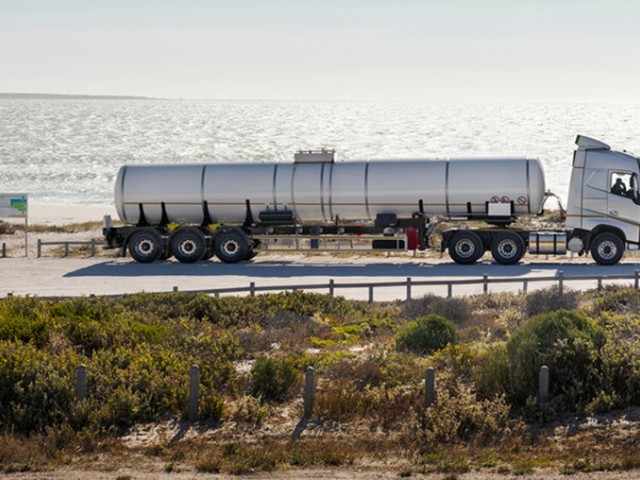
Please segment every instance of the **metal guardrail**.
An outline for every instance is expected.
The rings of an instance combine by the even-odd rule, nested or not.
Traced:
[[[42,246],[64,245],[65,249],[64,252],[64,256],[69,256],[69,245],[89,245],[91,248],[91,256],[95,256],[97,242],[93,239],[89,241],[53,241],[45,242],[39,239],[37,241],[37,258],[40,258],[42,254]]]
[[[579,281],[596,281],[598,290],[602,290],[604,281],[623,280],[633,280],[634,288],[638,289],[640,285],[640,270],[635,270],[633,274],[585,275],[579,275],[565,276],[563,272],[559,271],[557,276],[552,276],[521,278],[491,278],[485,274],[482,278],[474,279],[450,280],[413,280],[410,276],[403,281],[382,282],[376,283],[367,282],[345,283],[336,282],[332,279],[327,283],[288,285],[277,285],[257,286],[251,281],[248,287],[232,287],[190,290],[182,290],[186,293],[200,293],[212,295],[218,297],[223,294],[240,293],[247,293],[251,296],[255,296],[259,292],[268,292],[306,290],[327,290],[330,296],[335,295],[335,289],[354,289],[368,288],[368,302],[374,302],[374,292],[375,288],[406,287],[406,300],[412,300],[412,288],[422,286],[447,286],[447,298],[451,298],[453,294],[453,287],[464,285],[483,285],[483,294],[489,294],[489,285],[496,284],[522,284],[522,291],[526,293],[530,283],[543,282],[557,282],[559,294],[563,296],[565,283]],[[179,291],[177,286],[172,288],[174,292]]]

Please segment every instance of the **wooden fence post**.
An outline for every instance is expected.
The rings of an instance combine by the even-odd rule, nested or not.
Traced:
[[[76,374],[76,398],[79,402],[84,400],[86,396],[87,382],[87,370],[85,364],[77,365]]]
[[[425,408],[429,408],[435,401],[436,397],[435,372],[434,368],[432,366],[426,370],[425,379]]]
[[[563,297],[564,289],[564,275],[563,271],[559,271],[558,274],[558,292],[560,297]]]
[[[189,413],[188,411],[189,421],[193,423],[196,421],[198,416],[199,398],[200,371],[200,367],[197,365],[192,365],[190,371],[189,405]]]
[[[547,366],[541,366],[539,374],[539,403],[543,404],[547,402],[549,394],[549,370]]]
[[[304,418],[308,419],[311,418],[313,412],[314,394],[315,385],[314,376],[314,369],[312,366],[308,366],[305,373],[304,398]]]

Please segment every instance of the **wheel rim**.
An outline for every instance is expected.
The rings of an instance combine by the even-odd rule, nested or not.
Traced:
[[[611,240],[607,240],[600,243],[597,248],[598,254],[602,259],[606,260],[610,260],[614,258],[617,254],[617,248],[614,242],[610,241]]]
[[[222,243],[222,250],[224,254],[230,256],[234,256],[239,251],[240,247],[239,243],[236,240],[230,239]]]
[[[197,250],[197,246],[195,241],[191,239],[186,239],[179,244],[179,252],[184,255],[191,255]]]
[[[475,246],[473,242],[469,239],[462,239],[456,243],[455,247],[455,251],[457,255],[463,258],[470,258],[474,255],[475,251]]]
[[[145,238],[136,243],[135,248],[137,253],[141,255],[148,255],[152,253],[155,247],[154,242],[147,238]]]
[[[514,258],[517,254],[518,248],[514,240],[506,239],[499,242],[497,250],[501,257],[508,259]]]

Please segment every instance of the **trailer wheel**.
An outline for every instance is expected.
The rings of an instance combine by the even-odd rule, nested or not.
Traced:
[[[619,262],[623,255],[624,251],[624,245],[619,236],[611,233],[601,233],[591,242],[590,251],[593,258],[599,265],[613,265]]]
[[[495,261],[503,265],[511,265],[520,261],[525,252],[525,244],[522,238],[517,234],[509,232],[505,232],[497,235],[491,243],[491,249],[492,255]]]
[[[458,264],[473,264],[484,254],[484,250],[482,242],[478,234],[472,231],[460,231],[453,236],[448,247],[450,257]]]
[[[161,258],[164,250],[162,239],[156,231],[150,228],[145,228],[137,231],[132,234],[128,242],[128,247],[132,258],[136,261],[142,263],[151,263]]]
[[[207,251],[206,241],[201,231],[195,228],[183,228],[174,232],[170,238],[170,250],[176,259],[182,263],[193,263],[202,259],[205,255]]]
[[[214,251],[217,257],[224,263],[236,263],[245,259],[246,259],[250,251],[249,243],[246,236],[236,230],[227,230],[217,235],[214,244]]]

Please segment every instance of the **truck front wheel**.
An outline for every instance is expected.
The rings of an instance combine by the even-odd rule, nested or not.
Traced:
[[[138,262],[143,263],[151,263],[159,259],[163,254],[163,244],[160,235],[154,230],[150,228],[144,228],[133,233],[128,242],[129,250],[132,258]]]
[[[473,264],[484,254],[484,250],[482,242],[478,234],[472,231],[461,231],[453,235],[448,248],[450,257],[458,264]]]
[[[510,232],[506,232],[497,235],[491,243],[491,249],[492,255],[495,261],[503,265],[511,265],[520,261],[525,252],[525,244],[522,238],[517,234]]]
[[[613,265],[619,262],[623,255],[624,251],[624,245],[621,239],[617,235],[610,233],[601,233],[595,237],[590,246],[591,255],[596,262],[601,265]]]

